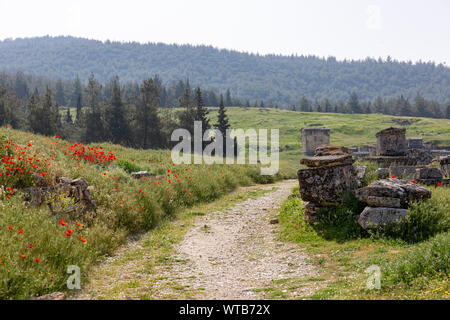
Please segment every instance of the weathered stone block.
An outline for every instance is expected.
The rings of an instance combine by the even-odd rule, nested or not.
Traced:
[[[327,145],[323,145],[316,148],[314,156],[324,156],[343,155],[349,155],[350,153],[349,149],[343,146]]]
[[[414,138],[408,138],[407,140],[409,149],[422,149],[423,147],[423,138],[416,137]]]
[[[346,165],[342,166],[338,166],[321,168],[305,169],[300,169],[298,172],[298,176],[300,188],[300,193],[303,200],[312,202],[319,205],[335,204],[340,202],[342,194],[347,191],[351,192],[357,189],[358,185],[358,180],[354,169],[352,165]]]
[[[396,223],[402,220],[406,216],[408,209],[403,209],[384,207],[366,207],[360,215],[358,219],[358,223],[360,224],[363,229],[375,229],[388,226]]]
[[[316,156],[308,158],[305,158],[301,159],[300,163],[305,165],[309,167],[327,167],[339,165],[350,165],[354,163],[354,161],[351,155],[347,154],[346,155],[342,155],[320,156]]]
[[[407,151],[406,135],[406,129],[403,129],[391,127],[380,131],[376,133],[377,141],[376,149],[378,154],[384,156],[401,156],[405,155]]]
[[[443,176],[441,171],[438,168],[434,167],[422,167],[424,168],[419,168],[415,170],[415,179],[419,180],[420,179],[442,179]]]
[[[431,191],[419,185],[407,181],[390,178],[373,182],[369,186],[356,190],[355,195],[361,201],[373,207],[380,206],[387,207],[386,203],[393,207],[400,208],[407,208],[412,201],[423,200],[431,198]],[[388,198],[400,199],[398,200],[388,200]]]
[[[392,165],[389,167],[390,175],[394,176],[400,179],[414,179],[416,172],[417,167],[413,166],[398,166]]]
[[[313,155],[317,147],[324,145],[329,145],[330,141],[330,129],[326,127],[324,128],[301,128],[302,149],[302,153],[309,155]]]

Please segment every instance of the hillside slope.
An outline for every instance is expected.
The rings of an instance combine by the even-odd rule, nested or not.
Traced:
[[[425,98],[434,99],[442,103],[450,100],[450,68],[432,63],[424,63],[412,64],[408,62],[386,61],[367,59],[363,61],[348,61],[340,62],[333,58],[323,59],[313,56],[281,56],[271,55],[263,56],[218,49],[208,46],[175,45],[108,42],[69,37],[41,37],[0,41],[0,70],[31,72],[35,74],[55,78],[73,78],[77,75],[86,80],[92,71],[102,83],[117,74],[122,80],[140,80],[158,74],[166,81],[173,81],[189,77],[192,83],[205,87],[223,91],[229,88],[233,95],[253,100],[261,100],[282,104],[297,103],[303,94],[311,98],[347,99],[351,91],[356,91],[361,99],[373,99],[378,95],[388,97],[403,94],[411,99],[419,91]]]

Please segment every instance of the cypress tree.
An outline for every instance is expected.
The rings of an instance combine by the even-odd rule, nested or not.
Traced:
[[[109,111],[107,116],[108,128],[112,138],[112,142],[117,144],[124,143],[129,143],[129,138],[130,130],[125,115],[124,109],[124,105],[122,99],[121,89],[119,79],[116,75],[112,82],[112,93],[110,101]]]

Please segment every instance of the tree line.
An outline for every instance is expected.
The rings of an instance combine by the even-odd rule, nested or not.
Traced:
[[[115,77],[110,81],[111,87],[107,88],[98,82],[92,73],[84,90],[75,85],[75,98],[76,114],[72,115],[71,108],[67,107],[65,112],[60,112],[60,105],[54,93],[48,86],[41,95],[36,89],[28,98],[20,99],[13,90],[8,90],[0,84],[0,126],[8,124],[16,128],[26,130],[49,136],[58,135],[66,139],[90,143],[92,142],[109,141],[113,143],[135,148],[150,149],[169,148],[173,145],[170,140],[173,129],[184,128],[194,135],[194,121],[200,121],[202,125],[202,136],[207,130],[212,128],[205,103],[202,89],[197,87],[193,90],[189,85],[185,86],[184,90],[178,99],[182,108],[178,109],[169,108],[164,110],[160,107],[162,88],[158,76],[143,80],[132,94],[126,94],[126,88],[120,84],[119,77]],[[219,98],[219,111],[217,123],[214,127],[225,137],[230,126],[226,111],[223,94]],[[105,95],[106,89],[111,91]]]
[[[442,104],[434,100],[427,99],[418,92],[411,100],[403,95],[389,98],[378,96],[372,101],[359,99],[359,93],[353,92],[345,100],[339,99],[334,101],[330,98],[318,99],[312,99],[302,95],[296,104],[282,106],[261,100],[252,101],[231,95],[230,89],[226,90],[223,95],[211,89],[202,89],[202,103],[206,106],[215,107],[219,105],[221,95],[223,96],[224,107],[234,106],[264,108],[285,108],[291,110],[307,112],[360,113],[364,114],[375,113],[400,116],[413,116],[437,118],[449,118],[449,102]],[[36,96],[43,92],[49,87],[52,91],[52,97],[59,106],[68,106],[80,109],[88,103],[85,92],[88,86],[82,82],[78,76],[72,80],[63,80],[59,79],[55,81],[47,78],[28,75],[21,72],[13,73],[2,72],[0,76],[0,86],[15,93],[16,97],[23,101],[27,101],[33,93]],[[158,107],[163,108],[179,107],[183,106],[179,98],[183,95],[186,89],[193,94],[193,90],[189,79],[173,81],[167,85],[163,85],[163,79],[158,75],[154,75],[153,80],[159,89],[159,100]],[[124,101],[130,104],[135,104],[140,91],[139,84],[134,81],[127,81],[121,87],[121,93]],[[114,78],[102,85],[98,98],[100,102],[111,100],[116,79]]]

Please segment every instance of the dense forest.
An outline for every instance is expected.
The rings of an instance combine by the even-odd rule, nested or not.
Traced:
[[[241,98],[244,104],[248,101],[253,106],[256,100],[267,105],[286,107],[299,104],[300,98],[305,95],[312,103],[326,99],[334,103],[347,100],[353,91],[362,99],[374,104],[377,98],[387,100],[401,97],[411,102],[418,96],[440,103],[443,111],[445,102],[450,101],[450,68],[430,62],[400,62],[390,58],[386,60],[369,58],[359,61],[348,60],[338,61],[334,57],[264,55],[252,54],[217,49],[210,46],[170,45],[159,43],[107,42],[70,37],[41,37],[0,41],[0,70],[11,72],[19,71],[56,80],[68,81],[76,78],[87,79],[93,72],[100,82],[105,83],[117,75],[124,82],[141,81],[158,74],[164,85],[169,89],[182,91],[178,79],[190,79],[191,83],[205,88],[204,92],[213,91],[225,93],[229,89],[232,96]],[[170,103],[178,103],[175,93]]]

